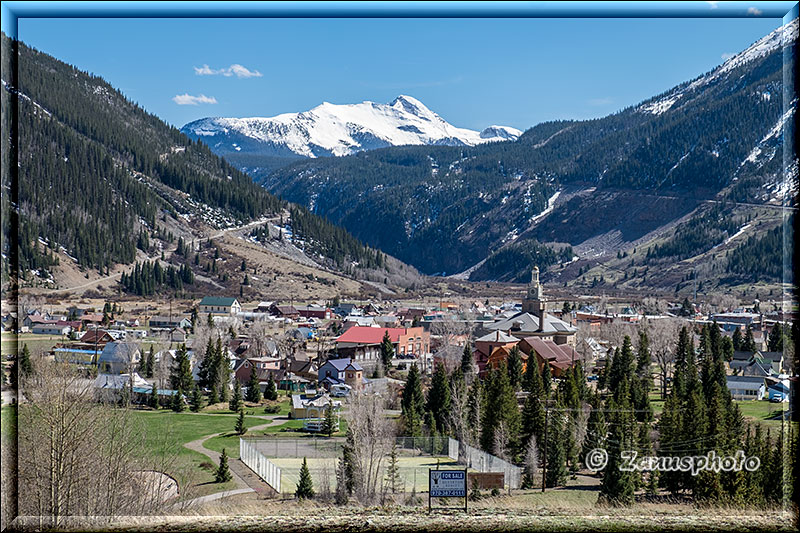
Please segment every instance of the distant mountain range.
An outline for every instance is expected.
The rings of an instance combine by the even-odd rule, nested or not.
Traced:
[[[192,139],[201,140],[219,155],[251,156],[246,160],[270,168],[270,163],[284,158],[283,165],[299,157],[343,156],[366,150],[404,145],[473,146],[487,142],[516,140],[522,132],[507,126],[490,126],[479,132],[453,126],[413,97],[402,95],[388,104],[367,101],[356,104],[337,105],[326,102],[308,111],[297,113],[288,113],[268,118],[205,118],[191,122],[182,127],[181,131]]]
[[[798,25],[796,19],[709,72],[643,102],[598,120],[549,122],[534,126],[514,141],[456,146],[403,146],[364,151],[345,157],[306,159],[267,172],[249,165],[244,159],[228,158],[276,193],[342,225],[359,238],[431,274],[457,274],[475,280],[525,281],[533,260],[552,266],[543,278],[564,283],[635,289],[651,288],[685,290],[687,276],[706,276],[706,287],[750,283],[760,275],[756,266],[782,260],[779,253],[736,262],[733,256],[752,253],[738,248],[750,244],[752,251],[769,249],[759,240],[781,223],[778,208],[796,190],[797,158],[782,149],[792,145],[796,100],[784,102],[783,95],[794,95],[794,87],[784,87],[784,52],[794,57]],[[763,268],[766,277],[774,281],[777,268]]]
[[[163,268],[182,268],[216,274],[216,281],[207,277],[204,286],[238,292],[241,258],[208,262],[190,261],[190,246],[175,246],[179,238],[188,243],[223,235],[228,229],[249,225],[244,238],[300,257],[303,261],[358,277],[369,274],[382,281],[392,268],[413,275],[414,270],[366,246],[344,230],[304,209],[277,198],[201,143],[197,143],[132,102],[101,78],[87,73],[47,55],[2,35],[3,60],[12,56],[11,46],[18,46],[18,85],[12,85],[13,70],[4,62],[1,94],[3,111],[16,106],[19,111],[19,179],[15,184],[16,173],[3,171],[3,191],[16,190],[19,196],[3,195],[3,286],[19,272],[22,284],[54,284],[52,273],[68,268],[108,276],[115,267],[148,258],[160,261]],[[13,154],[10,135],[2,137],[3,154]],[[237,265],[231,272],[218,270],[216,264],[228,261]],[[10,114],[3,112],[4,131],[10,131]]]

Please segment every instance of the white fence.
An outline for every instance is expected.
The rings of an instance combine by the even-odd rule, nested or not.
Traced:
[[[266,458],[249,442],[246,439],[240,438],[240,460],[269,485],[279,493],[281,492],[281,469],[275,465]]]
[[[505,482],[510,488],[515,489],[520,487],[522,473],[522,469],[508,462],[497,457],[479,450],[459,441],[452,439],[448,439],[448,456],[462,464],[479,472],[504,472],[505,478]]]

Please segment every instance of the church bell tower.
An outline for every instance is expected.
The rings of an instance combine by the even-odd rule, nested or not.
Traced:
[[[546,304],[546,300],[543,295],[542,287],[539,281],[539,269],[537,265],[533,267],[531,277],[531,281],[528,287],[526,298],[522,301],[522,311],[525,312],[540,316],[545,309]]]

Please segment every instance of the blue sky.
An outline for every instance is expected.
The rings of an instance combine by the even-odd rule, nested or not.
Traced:
[[[17,37],[27,44],[102,77],[140,105],[175,126],[206,116],[267,116],[310,109],[320,103],[388,102],[401,93],[414,96],[454,125],[478,129],[494,124],[510,125],[523,130],[548,119],[581,119],[603,116],[657,94],[709,70],[779,26],[780,18],[558,19],[52,19],[20,18]]]

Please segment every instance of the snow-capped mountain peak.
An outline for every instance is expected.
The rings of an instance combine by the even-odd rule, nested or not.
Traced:
[[[347,155],[360,151],[398,145],[440,145],[471,146],[487,142],[513,140],[519,137],[521,131],[505,126],[491,126],[480,132],[453,126],[412,96],[400,95],[388,104],[367,101],[356,104],[334,104],[326,101],[306,112],[283,114],[267,118],[205,118],[187,124],[180,130],[193,138],[200,138],[220,155],[236,152],[278,156],[299,156],[310,157]]]

